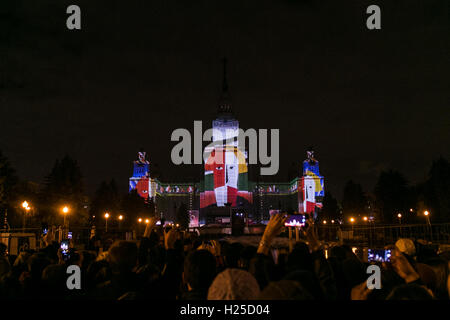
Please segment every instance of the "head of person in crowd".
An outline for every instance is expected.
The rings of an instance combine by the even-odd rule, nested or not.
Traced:
[[[411,257],[415,257],[416,255],[416,248],[414,243],[411,239],[405,238],[401,238],[397,240],[395,244],[396,249],[403,253],[403,254],[407,255]]]
[[[438,284],[436,275],[434,271],[431,267],[426,264],[420,263],[415,264],[415,269],[417,273],[420,277],[420,279],[425,286],[433,292],[435,292],[437,288],[437,284]]]
[[[450,275],[449,273],[447,280],[447,289],[448,295],[450,298]],[[450,268],[450,261],[448,264],[448,268]]]
[[[248,271],[249,269],[251,260],[254,258],[257,252],[257,248],[255,246],[249,245],[244,247],[241,253],[240,261],[239,266],[241,268]]]
[[[290,280],[298,282],[308,293],[310,295],[315,299],[320,300],[324,298],[323,293],[316,275],[313,272],[304,270],[298,270],[290,273],[285,276],[282,280]]]
[[[108,260],[112,269],[113,273],[125,273],[130,272],[136,267],[137,263],[138,253],[138,249],[136,243],[129,241],[117,241],[109,248]]]
[[[184,249],[183,249],[185,253],[189,253],[193,248],[193,244],[192,240],[188,238],[189,239],[184,239],[183,243]]]
[[[261,290],[262,290],[267,286],[269,282],[279,280],[277,276],[277,267],[274,262],[272,258],[264,255],[257,255],[251,260],[249,270],[248,270],[254,277],[257,281]]]
[[[5,257],[7,254],[7,247],[4,243],[0,242],[0,258],[3,257]]]
[[[278,281],[269,283],[259,296],[258,299],[263,300],[314,300],[314,298],[299,282],[292,280],[280,280]]]
[[[66,266],[59,264],[49,264],[43,271],[42,276],[44,296],[48,298],[61,299],[67,288],[66,283],[67,277],[66,270]]]
[[[7,247],[4,243],[0,243],[0,279],[10,271],[11,269],[10,263],[7,256]]]
[[[44,269],[51,263],[50,261],[44,254],[40,253],[34,253],[28,260],[28,267],[31,279],[36,280],[41,280],[42,274]]]
[[[183,279],[185,284],[187,285],[188,291],[192,292],[191,297],[201,299],[206,299],[208,290],[216,275],[216,258],[207,250],[197,250],[191,252],[186,258],[184,264]]]
[[[417,251],[416,247],[414,243],[411,239],[405,238],[401,238],[396,241],[394,248],[399,251],[406,257],[410,264],[414,266],[416,263],[417,255]]]
[[[341,245],[337,246],[334,246],[330,248],[329,253],[329,258],[333,258],[341,262],[348,259],[354,259],[359,260],[357,256],[355,255],[350,246],[346,245]]]
[[[233,268],[229,268],[218,274],[212,283],[208,291],[208,300],[254,300],[258,298],[260,293],[260,289],[257,281],[249,272],[239,269]]]
[[[222,254],[224,258],[224,262],[227,268],[238,268],[239,266],[239,262],[241,257],[241,253],[244,248],[242,244],[238,242],[233,242],[235,243],[232,243],[227,246],[223,247],[222,252]]]
[[[388,295],[387,300],[411,300],[415,301],[419,300],[424,301],[429,300],[433,300],[434,298],[431,291],[424,286],[413,283],[408,284],[403,284],[398,286],[394,288],[390,294]]]
[[[87,270],[90,265],[95,261],[96,257],[96,256],[93,252],[85,250],[81,250],[79,254],[80,256],[80,266],[82,270]]]
[[[342,269],[344,277],[346,282],[351,288],[357,285],[366,280],[368,276],[366,272],[367,269],[363,262],[358,259],[352,257],[345,259],[342,263]]]
[[[433,271],[435,286],[432,290],[436,298],[439,299],[445,300],[449,299],[449,295],[447,285],[447,280],[450,275],[449,266],[449,262],[441,258],[433,258],[428,260],[427,260],[425,265]],[[419,270],[419,272],[422,280],[425,278],[421,275]]]
[[[13,266],[21,268],[28,269],[28,260],[31,256],[31,253],[30,253],[26,251],[23,251],[19,253],[14,262]]]
[[[297,242],[294,247],[292,251],[288,256],[286,268],[288,273],[298,270],[304,270],[308,271],[313,272],[313,261],[307,244],[303,242]]]
[[[416,258],[417,262],[426,263],[427,260],[439,257],[437,253],[436,247],[432,245],[426,243],[418,242],[416,248],[417,246],[416,253]]]

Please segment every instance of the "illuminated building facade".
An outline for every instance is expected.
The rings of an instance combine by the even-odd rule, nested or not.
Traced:
[[[197,182],[185,183],[164,183],[150,177],[149,165],[144,152],[140,152],[138,161],[134,162],[133,175],[130,179],[130,191],[136,189],[139,195],[146,198],[152,197],[158,212],[163,214],[166,219],[173,220],[177,209],[183,202],[188,209],[192,218],[202,224],[230,223],[231,215],[245,216],[249,221],[254,222],[268,220],[271,213],[279,210],[302,214],[307,213],[317,214],[322,206],[322,199],[324,195],[324,179],[319,172],[319,163],[314,157],[314,153],[311,149],[307,151],[307,159],[303,161],[302,175],[288,182],[275,183],[249,181],[247,154],[238,148],[239,121],[233,116],[226,76],[226,68],[224,63],[224,76],[222,94],[219,105],[217,118],[212,122],[214,146],[207,147],[204,153],[208,156],[204,160],[204,178]]]

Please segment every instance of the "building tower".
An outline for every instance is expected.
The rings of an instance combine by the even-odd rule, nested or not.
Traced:
[[[239,206],[242,201],[251,202],[251,193],[248,192],[248,177],[247,156],[245,152],[239,150],[238,145],[239,124],[238,120],[234,117],[228,85],[227,74],[227,60],[223,58],[223,78],[222,91],[218,108],[218,116],[212,123],[214,146],[205,148],[205,190],[200,197],[200,207],[203,208],[213,205],[219,207],[230,206],[234,207]]]
[[[146,199],[153,196],[151,185],[150,170],[149,168],[150,164],[146,157],[146,153],[142,149],[138,153],[138,160],[133,162],[133,175],[129,179],[129,192],[136,190],[138,194],[142,197]]]
[[[310,213],[317,214],[317,209],[322,208],[322,201],[324,194],[324,178],[320,175],[319,168],[319,163],[314,157],[314,152],[311,146],[307,151],[307,159],[303,161],[302,172],[302,177],[300,178],[299,189],[299,213]]]

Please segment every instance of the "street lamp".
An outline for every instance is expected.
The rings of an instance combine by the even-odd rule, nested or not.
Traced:
[[[107,233],[108,231],[108,220],[110,216],[109,213],[105,213],[104,218],[105,216],[105,227]]]
[[[368,219],[367,215],[366,217],[365,215],[363,218],[364,221],[367,221]]]
[[[138,221],[140,224],[142,222],[142,218],[139,218]]]
[[[325,220],[323,220],[323,224],[327,224],[327,221]]]
[[[61,210],[64,217],[64,228],[66,225],[66,217],[70,210],[68,206],[64,206]]]
[[[399,212],[397,216],[399,220],[399,221],[400,225],[401,223],[402,214],[400,213]]]
[[[22,208],[24,209],[23,221],[23,225],[22,226],[23,232],[25,232],[26,218],[27,214],[31,209],[28,202],[26,201],[25,200],[22,204]]]
[[[424,212],[425,218],[426,216],[427,222],[430,226],[431,225],[429,215],[430,217],[430,212],[426,210]]]
[[[352,235],[353,237],[354,228],[354,224],[355,220],[352,216],[350,219],[350,220],[352,227]]]
[[[123,219],[123,215],[119,215],[118,217],[119,223],[119,231],[121,231],[121,223]]]
[[[430,219],[430,212],[426,210],[425,209],[424,214],[427,220],[427,224],[429,225],[430,231],[431,241],[432,239],[432,229]]]

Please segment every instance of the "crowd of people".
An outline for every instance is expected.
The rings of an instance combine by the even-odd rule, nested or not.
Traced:
[[[410,239],[399,239],[392,249],[391,261],[378,264],[381,271],[381,288],[370,288],[367,284],[369,263],[359,259],[348,245],[337,245],[328,249],[326,258],[323,244],[317,238],[313,222],[304,230],[304,240],[296,242],[290,250],[273,255],[272,241],[284,230],[285,217],[279,213],[271,218],[257,247],[234,242],[207,239],[192,233],[183,232],[175,228],[165,229],[156,225],[156,219],[151,219],[142,237],[136,241],[117,240],[102,253],[88,248],[81,250],[70,248],[68,254],[64,256],[51,231],[45,237],[45,246],[37,251],[22,251],[12,262],[4,244],[0,244],[0,299],[53,299],[76,300],[129,300],[152,299],[204,300],[434,300],[448,300],[450,288],[449,265],[450,253],[437,251],[425,246],[420,247]],[[81,272],[81,290],[67,288],[67,268],[71,265],[79,265]]]

